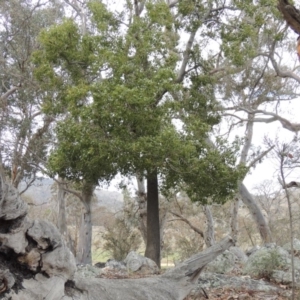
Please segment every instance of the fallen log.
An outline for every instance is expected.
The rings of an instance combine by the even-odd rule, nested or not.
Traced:
[[[67,283],[67,293],[68,297],[63,299],[92,299],[111,300],[116,299],[131,300],[135,299],[152,300],[181,300],[185,298],[197,284],[197,280],[202,270],[207,264],[234,244],[232,238],[228,237],[202,252],[197,254],[161,275],[137,279],[109,279],[97,278],[87,279],[75,276],[74,280]]]
[[[138,299],[149,300],[183,300],[194,287],[197,279],[202,269],[224,251],[234,245],[233,239],[228,237],[202,252],[195,255],[172,269],[168,270],[165,274],[136,279],[84,278],[75,273],[76,269],[75,260],[56,227],[51,223],[44,221],[30,221],[27,217],[27,206],[20,198],[18,192],[0,176],[1,181],[0,188],[0,299],[25,300],[36,300],[40,299],[51,300],[66,300],[70,299],[83,300],[115,300],[119,299],[126,300]]]

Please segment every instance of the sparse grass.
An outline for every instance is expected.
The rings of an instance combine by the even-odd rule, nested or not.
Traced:
[[[163,269],[167,269],[172,267],[176,264],[174,263],[179,261],[180,254],[178,253],[170,253],[170,254],[162,258],[161,263],[162,270]]]
[[[106,251],[101,249],[97,249],[92,252],[92,263],[94,264],[98,262],[105,262],[109,259],[111,258],[111,257],[108,251]]]

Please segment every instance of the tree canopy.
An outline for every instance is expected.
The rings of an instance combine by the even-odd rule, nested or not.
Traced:
[[[194,20],[188,20],[188,6],[179,6],[179,13],[186,21],[179,24],[167,3],[163,1],[146,1],[144,12],[130,17],[124,13],[133,11],[131,4],[126,6],[123,14],[114,14],[101,2],[91,1],[88,6],[90,16],[86,32],[82,34],[81,25],[68,18],[60,24],[43,31],[40,36],[41,50],[36,52],[34,60],[37,66],[36,75],[46,88],[56,90],[56,96],[44,101],[44,108],[46,112],[64,115],[57,127],[58,146],[53,150],[49,163],[53,170],[70,179],[90,178],[95,181],[113,176],[117,171],[126,174],[142,173],[156,169],[169,187],[182,180],[194,195],[203,182],[203,189],[199,193],[202,199],[216,195],[222,195],[223,199],[232,194],[239,175],[235,167],[234,151],[221,152],[210,148],[206,142],[207,134],[220,119],[215,109],[218,104],[214,95],[214,79],[207,74],[201,74],[192,70],[180,78],[178,67],[181,61],[181,57],[176,48],[179,44],[179,31],[183,28],[192,31],[201,25]],[[213,175],[210,183],[207,179],[206,169],[210,169]],[[181,131],[176,126],[176,120],[183,126]],[[192,55],[188,54],[189,63],[193,66]]]

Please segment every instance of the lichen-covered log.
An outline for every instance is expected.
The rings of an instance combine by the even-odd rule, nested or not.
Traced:
[[[34,299],[43,295],[49,295],[44,299],[61,299],[65,294],[65,282],[73,277],[76,270],[76,266],[74,257],[66,246],[60,234],[54,225],[46,221],[32,221],[27,218],[27,205],[20,197],[18,191],[10,184],[6,183],[4,179],[0,175],[0,299],[11,299]]]
[[[229,237],[187,260],[164,274],[140,279],[126,279],[82,278],[78,274],[74,276],[76,269],[75,260],[71,252],[66,246],[62,237],[58,230],[53,224],[42,220],[30,221],[27,217],[27,206],[20,198],[15,188],[4,182],[1,177],[0,191],[0,299],[27,300],[36,300],[40,299],[55,300],[71,299],[84,300],[88,299],[107,300],[116,299],[129,300],[135,299],[164,300],[182,300],[193,289],[195,280],[204,266],[224,251],[233,245],[233,240]],[[135,268],[135,263],[130,264]]]
[[[69,281],[67,285],[66,292],[68,296],[63,299],[74,299],[81,300],[85,299],[96,300],[118,300],[116,299],[129,300],[139,299],[148,300],[183,300],[191,291],[196,285],[196,280],[200,274],[201,270],[211,261],[224,251],[233,245],[233,241],[229,236],[218,243],[202,252],[197,254],[175,267],[171,269],[162,275],[136,279],[114,279],[92,278],[83,278],[76,275],[73,281]]]

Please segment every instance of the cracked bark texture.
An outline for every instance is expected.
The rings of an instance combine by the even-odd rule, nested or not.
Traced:
[[[0,195],[0,297],[4,296],[8,299],[39,299],[40,295],[45,295],[45,299],[60,299],[64,294],[64,283],[73,277],[76,270],[75,260],[69,249],[66,246],[59,232],[55,226],[49,222],[42,220],[30,221],[27,216],[27,205],[20,197],[18,192],[12,185],[5,182],[0,175],[1,182]],[[19,295],[17,291],[24,289]],[[51,289],[55,286],[54,290]]]
[[[106,300],[117,299],[181,300],[196,286],[194,284],[204,266],[234,244],[232,238],[228,237],[204,251],[199,253],[162,275],[158,276],[136,279],[118,279],[84,278],[76,274],[76,266],[74,257],[66,246],[63,238],[58,230],[52,223],[42,220],[31,221],[27,217],[27,207],[20,197],[16,189],[10,184],[5,183],[0,175],[1,182],[0,195],[0,298],[18,300],[37,300],[41,299],[54,300],[62,300],[75,299],[79,300],[94,299]]]

